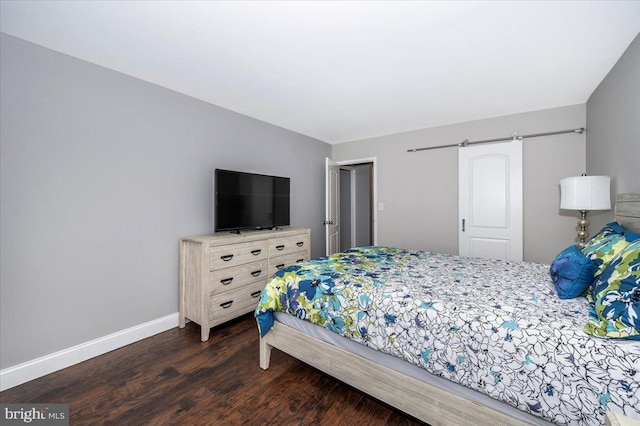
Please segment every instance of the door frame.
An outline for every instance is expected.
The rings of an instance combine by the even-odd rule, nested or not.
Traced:
[[[377,186],[377,167],[378,169],[377,157],[365,157],[356,159],[336,161],[339,166],[352,166],[360,164],[370,163],[372,164],[371,173],[371,195],[372,227],[372,245],[378,245],[378,209],[375,207],[378,205]],[[352,191],[352,203],[355,203],[355,191]],[[352,189],[355,184],[352,179]]]

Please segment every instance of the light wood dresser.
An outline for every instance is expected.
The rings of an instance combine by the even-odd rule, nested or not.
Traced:
[[[270,276],[277,271],[287,266],[309,260],[310,256],[310,228],[286,227],[278,230],[241,231],[241,234],[226,233],[180,238],[179,328],[184,328],[187,318],[201,326],[201,340],[205,341],[209,339],[210,328],[254,310],[258,303],[261,291]]]

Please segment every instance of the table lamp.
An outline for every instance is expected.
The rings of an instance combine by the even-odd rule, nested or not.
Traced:
[[[561,190],[561,200],[560,209],[575,210],[579,211],[581,216],[578,223],[580,229],[577,234],[578,242],[577,247],[583,247],[588,235],[587,229],[589,225],[587,218],[587,212],[594,210],[607,210],[611,209],[610,195],[610,176],[590,176],[582,175],[582,176],[562,178],[560,182]]]

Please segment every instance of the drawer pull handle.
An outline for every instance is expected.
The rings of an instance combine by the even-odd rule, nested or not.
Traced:
[[[221,304],[219,305],[224,309],[228,308],[232,305],[233,301],[233,300],[229,301],[228,301]]]
[[[231,260],[234,256],[233,254],[229,254],[231,255],[227,255],[221,256],[221,259],[226,262]]]
[[[250,273],[252,276],[256,277],[260,275],[261,274],[261,270],[256,270],[258,271],[254,271]]]
[[[304,242],[302,241],[298,242],[295,244],[299,247],[302,247],[304,244]]]
[[[276,249],[280,251],[284,249],[285,247],[285,245],[279,245],[275,247],[277,248]]]
[[[224,285],[228,285],[233,281],[233,277],[229,278],[228,278],[220,280],[220,282]]]
[[[261,293],[261,291],[257,291],[252,293],[251,292],[251,296],[254,298],[257,298]]]
[[[304,259],[299,259],[295,261],[297,262],[295,263],[300,263],[304,262]]]
[[[252,250],[251,253],[252,254],[255,256],[259,255],[261,253],[261,249],[255,249],[257,250]]]
[[[276,265],[276,268],[279,269],[281,269],[286,265],[284,263]]]

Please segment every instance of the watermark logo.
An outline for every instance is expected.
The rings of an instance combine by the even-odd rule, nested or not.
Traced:
[[[69,404],[0,404],[0,425],[23,425],[28,424],[42,426],[69,426]]]

